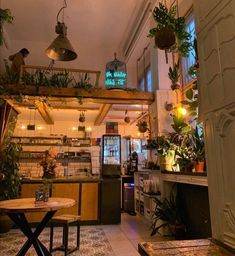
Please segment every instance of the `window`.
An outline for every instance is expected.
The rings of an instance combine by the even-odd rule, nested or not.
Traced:
[[[146,76],[147,80],[146,78],[147,84],[147,91],[150,92],[152,91],[152,78],[151,73],[151,69],[150,66],[147,70],[147,75]]]
[[[195,51],[193,48],[190,52],[188,57],[184,58],[182,58],[182,64],[183,80],[183,84],[185,85],[189,83],[192,79],[192,77],[188,75],[188,71],[191,66],[195,64],[195,55],[196,57]],[[191,14],[186,21],[186,31],[191,34],[191,40],[190,40],[192,44],[193,44],[195,37],[195,23],[194,16]]]
[[[152,90],[152,81],[151,70],[150,65],[146,70],[146,72],[143,72],[143,74],[140,79],[139,82],[139,90],[144,91],[151,92]]]

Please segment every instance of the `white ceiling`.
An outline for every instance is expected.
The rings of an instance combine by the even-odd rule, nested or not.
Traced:
[[[143,6],[147,4],[148,0],[67,0],[67,7],[64,11],[64,21],[68,28],[68,37],[73,47],[78,54],[78,58],[70,63],[58,63],[65,66],[68,65],[73,65],[72,67],[103,71],[106,62],[112,60],[114,51],[118,52],[121,59],[122,52],[129,39],[132,26],[135,26],[140,13],[143,11]],[[45,49],[53,41],[56,36],[55,29],[57,12],[63,6],[64,0],[0,0],[1,8],[6,8],[10,9],[14,18],[13,24],[6,24],[4,29],[6,33],[9,48],[3,50],[3,57],[6,58],[11,54],[24,47],[30,49],[30,54],[26,60],[26,64],[37,65],[47,65],[49,62],[45,54]],[[50,114],[55,121],[64,121],[77,118],[79,114],[78,110],[64,110],[52,109]],[[118,106],[113,105],[104,121],[123,121],[125,114],[124,109],[132,108],[136,106]],[[87,110],[86,115],[89,121],[94,122],[99,112],[99,104],[96,110]],[[29,119],[29,111],[21,108],[21,119]],[[139,116],[140,112],[136,111],[132,111],[128,114],[132,121]],[[62,15],[59,15],[59,21],[62,21]],[[141,105],[138,105],[137,110],[141,110]],[[118,107],[123,110],[117,111]],[[38,115],[39,120],[42,118]],[[146,39],[145,33],[144,38]]]
[[[78,50],[81,48],[98,48],[111,47],[117,50],[125,37],[125,33],[133,18],[132,16],[138,12],[143,0],[67,0],[67,7],[64,11],[64,21],[68,28],[68,37],[72,43],[73,47]],[[2,0],[1,8],[9,8],[14,16],[14,20],[13,25],[7,25],[6,27],[10,40],[39,42],[43,42],[49,44],[56,36],[55,32],[56,18],[58,11],[63,5],[63,0],[39,0],[35,1],[29,0]],[[62,21],[62,13],[59,17],[59,21]]]

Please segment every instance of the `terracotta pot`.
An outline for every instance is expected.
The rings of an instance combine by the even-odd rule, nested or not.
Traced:
[[[175,44],[176,40],[175,35],[169,28],[165,27],[158,31],[157,34],[155,36],[155,43],[156,47],[157,47],[162,50],[166,50],[173,46]]]
[[[196,163],[195,168],[195,172],[204,172],[204,168],[205,162],[203,161]]]

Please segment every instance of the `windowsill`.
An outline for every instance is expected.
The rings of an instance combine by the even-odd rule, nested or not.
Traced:
[[[172,182],[188,184],[195,185],[204,186],[208,186],[208,181],[207,174],[205,173],[190,173],[174,172],[162,171],[161,174],[162,180],[166,182]]]

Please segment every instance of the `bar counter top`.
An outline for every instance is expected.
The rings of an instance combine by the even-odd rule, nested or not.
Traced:
[[[88,176],[83,175],[79,176],[70,176],[58,177],[51,179],[50,180],[54,183],[98,183],[102,181],[102,180],[103,179],[98,176]],[[23,178],[21,181],[21,183],[25,184],[28,183],[38,183],[43,182],[44,179],[35,177],[36,178]]]

